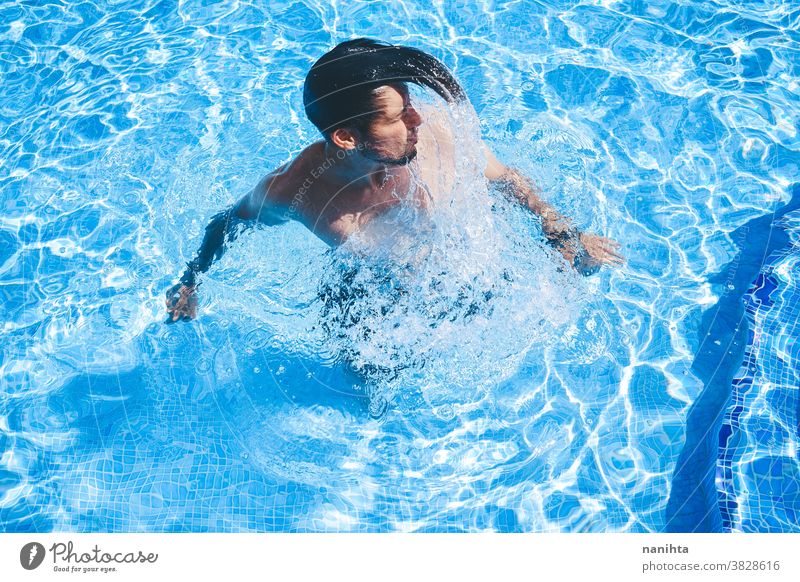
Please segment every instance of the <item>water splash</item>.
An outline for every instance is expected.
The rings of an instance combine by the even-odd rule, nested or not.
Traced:
[[[558,332],[576,318],[586,297],[583,281],[560,256],[547,247],[536,221],[490,188],[482,173],[485,166],[476,114],[467,106],[439,115],[452,125],[449,135],[457,135],[455,177],[430,211],[421,210],[414,202],[413,192],[397,192],[402,204],[374,220],[333,254],[322,285],[322,325],[352,367],[385,398],[391,399],[398,391],[418,388],[429,407],[471,402],[482,398],[491,387],[512,376],[533,345],[542,347],[560,336]]]

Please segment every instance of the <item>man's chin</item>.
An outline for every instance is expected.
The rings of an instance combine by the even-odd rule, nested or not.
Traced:
[[[417,152],[416,147],[404,156],[400,158],[394,159],[387,159],[381,160],[382,162],[388,164],[386,165],[400,166],[409,164],[416,156]]]
[[[374,161],[392,166],[401,166],[409,164],[417,155],[417,149],[413,148],[403,156],[399,158],[390,158],[377,156],[367,155],[366,156]]]

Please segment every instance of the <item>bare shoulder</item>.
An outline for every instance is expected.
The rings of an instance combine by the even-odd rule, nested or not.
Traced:
[[[318,142],[307,147],[294,158],[263,177],[248,195],[241,200],[238,205],[238,214],[244,218],[254,218],[269,224],[274,224],[287,221],[287,211],[298,204],[303,202],[303,184],[310,172],[324,147],[322,142]]]
[[[424,121],[419,130],[418,154],[417,158],[421,181],[427,185],[430,195],[436,200],[448,195],[454,183],[455,171],[455,158],[454,139],[448,112],[443,108],[437,108],[431,105],[418,109]]]
[[[432,138],[437,145],[452,145],[454,138],[452,127],[452,121],[449,117],[446,106],[439,106],[427,104],[420,104],[417,108],[424,121],[423,125],[419,127],[421,133],[427,133],[427,137]]]

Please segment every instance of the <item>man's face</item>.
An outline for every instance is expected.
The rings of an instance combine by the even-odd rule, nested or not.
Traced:
[[[369,159],[391,165],[403,165],[409,163],[416,155],[417,129],[422,123],[421,117],[411,104],[408,91],[404,85],[386,85],[378,89],[374,99],[375,112],[369,127],[361,133],[362,141],[362,154]]]

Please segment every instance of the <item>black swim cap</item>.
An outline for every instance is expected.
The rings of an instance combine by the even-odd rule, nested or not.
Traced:
[[[320,58],[312,67],[306,77],[303,94],[305,111],[309,119],[327,139],[336,128],[346,125],[362,128],[367,126],[374,110],[373,102],[374,90],[383,85],[409,82],[432,89],[449,103],[467,99],[464,91],[444,64],[430,55],[412,47],[393,45],[366,38],[359,38],[341,43]]]

